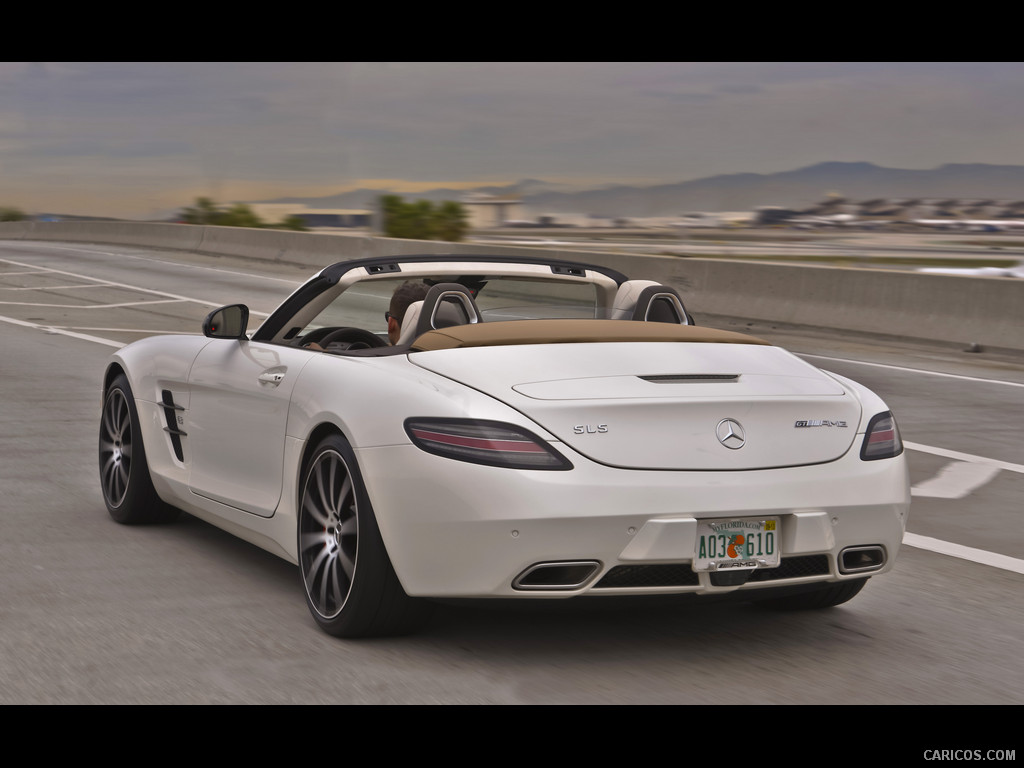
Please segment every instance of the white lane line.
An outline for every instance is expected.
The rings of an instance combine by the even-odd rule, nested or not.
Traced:
[[[98,288],[107,287],[107,283],[97,283],[95,284],[85,284],[63,285],[28,286],[18,287],[0,286],[0,290],[9,291],[43,291],[90,288]]]
[[[955,557],[1013,572],[1024,574],[1024,560],[961,545],[911,533],[906,531],[903,538],[903,543],[909,546]]]
[[[888,369],[919,374],[950,378],[983,383],[1001,385],[1024,388],[1024,383],[976,377],[925,370],[894,365],[877,363],[802,353],[795,353],[802,357],[807,357],[838,362]]]
[[[212,307],[220,307],[219,303],[171,293],[118,282],[104,280],[68,271],[47,268],[48,273],[59,274],[85,280],[96,283],[102,283],[109,287],[118,287],[140,292],[152,294],[176,300],[190,302]],[[31,267],[32,265],[14,261],[9,259],[0,259],[0,261],[24,267]]]
[[[928,453],[960,461],[986,465],[1018,473],[1024,474],[1024,465],[1007,462],[951,450],[904,441],[904,447],[911,450]]]
[[[192,269],[198,269],[227,274],[233,276],[241,275],[250,278],[285,283],[297,287],[303,284],[303,281],[298,281],[251,273],[242,273],[237,270],[217,268],[196,264],[188,264],[172,260],[151,258],[129,253],[118,253],[100,250],[91,250],[86,248],[61,246],[46,244],[47,249],[61,250],[105,256],[121,259],[126,258]],[[0,276],[7,273],[0,272]]]
[[[1001,470],[997,467],[984,464],[953,461],[942,468],[937,475],[913,486],[911,492],[913,496],[922,497],[954,499],[964,498],[994,478]]]
[[[199,331],[166,330],[162,329],[145,329],[105,327],[67,326],[53,326],[62,330],[77,331],[97,331],[121,333],[139,333],[153,335],[200,335]]]
[[[0,277],[31,275],[48,274],[48,270],[44,269],[33,269],[35,270],[11,271],[9,272],[0,270]],[[5,260],[0,260],[1,261],[7,261]]]
[[[64,304],[8,301],[0,301],[0,305],[26,306],[29,307],[43,307],[82,310],[108,309],[114,308],[144,306],[148,306],[156,304],[177,303],[188,302],[188,299],[156,299],[152,300],[106,304]]]
[[[220,303],[143,287],[129,284],[105,280],[63,270],[44,268],[45,273],[54,273],[89,281],[104,287],[114,287],[166,297],[166,299],[125,303],[100,305],[69,305],[34,303],[0,301],[0,304],[6,304],[27,306],[78,309],[111,308],[173,302],[185,302],[194,303],[215,308],[222,306]],[[257,316],[268,317],[269,313],[250,309],[250,316]],[[0,262],[4,262],[28,267],[33,266],[12,260],[0,258]],[[43,328],[49,328],[49,326],[37,326]]]
[[[82,334],[71,331],[7,317],[0,315],[0,322],[4,322],[43,331],[47,333],[69,336],[70,337],[93,342],[116,348],[124,347],[124,343],[85,334]]]

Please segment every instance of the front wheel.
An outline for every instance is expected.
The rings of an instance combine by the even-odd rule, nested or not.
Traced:
[[[108,512],[118,523],[137,524],[169,522],[178,516],[179,511],[161,500],[152,485],[139,425],[139,420],[131,390],[126,377],[121,373],[111,384],[106,393],[101,417],[98,452],[101,487]]]
[[[351,448],[339,434],[327,436],[318,446],[307,466],[298,515],[298,547],[299,563],[308,607],[319,626],[330,634],[341,637],[355,637],[405,634],[418,628],[430,616],[430,604],[407,596],[398,580],[386,551]]]

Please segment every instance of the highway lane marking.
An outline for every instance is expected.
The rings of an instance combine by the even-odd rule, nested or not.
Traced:
[[[124,347],[123,343],[104,338],[75,332],[27,321],[18,320],[0,315],[0,322],[4,322],[43,331],[47,333],[69,336],[70,337],[93,342],[116,348]]]
[[[953,461],[942,468],[937,475],[913,486],[911,492],[913,496],[952,499],[964,498],[993,479],[1000,472],[1000,468],[983,464]]]
[[[198,332],[175,330],[151,329],[133,329],[109,327],[69,326],[55,326],[53,327],[71,331],[97,331],[121,333],[143,333],[153,335],[192,335],[199,336]]]
[[[904,441],[904,447],[913,450],[927,453],[964,462],[986,465],[1018,473],[1024,473],[1024,465],[999,460],[951,450]]]
[[[188,302],[216,308],[222,306],[220,303],[119,282],[106,280],[68,271],[51,268],[43,268],[44,273],[53,273],[89,281],[103,287],[116,287],[166,297],[165,299],[146,302],[100,305],[67,305],[0,301],[0,304],[14,304],[28,306],[49,307],[79,309],[100,308],[109,308],[171,302]],[[0,258],[0,261],[19,266],[30,267],[31,265],[7,259]],[[250,315],[254,315],[266,317],[270,314],[250,309]],[[40,287],[39,290],[44,290],[48,287]]]
[[[795,353],[802,357],[807,357],[866,366],[883,368],[900,371],[969,381],[990,384],[994,384],[1024,388],[1024,383],[968,376],[964,375],[939,372],[894,365],[869,362],[811,354]]]
[[[108,287],[103,283],[95,284],[77,284],[69,285],[25,286],[21,287],[5,286],[0,286],[0,290],[11,291],[46,291],[72,289],[86,289]],[[0,277],[6,276],[2,273],[0,273]]]
[[[191,269],[199,269],[227,274],[234,276],[242,275],[247,277],[285,283],[297,287],[303,284],[303,281],[298,281],[246,272],[242,273],[236,270],[217,268],[196,264],[191,264],[163,259],[150,258],[130,253],[121,253],[99,250],[94,250],[83,248],[65,247],[47,244],[46,249],[62,250],[120,258],[127,258]],[[0,277],[6,274],[19,274],[17,273],[0,273]]]
[[[34,269],[36,270],[16,271],[0,271],[0,277],[30,275],[47,274],[47,269]]]
[[[1008,571],[1024,574],[1024,560],[936,539],[916,534],[905,532],[903,539],[903,543],[909,546],[951,556]]]
[[[905,441],[904,446],[908,449],[952,459],[953,461],[942,468],[937,475],[913,486],[911,492],[913,496],[952,499],[964,498],[992,480],[1002,470],[1024,474],[1024,465],[1017,464],[946,449]]]
[[[180,303],[190,301],[186,299],[156,299],[144,301],[128,302],[106,304],[64,304],[8,301],[0,301],[0,305],[9,305],[33,307],[43,307],[86,310],[118,308],[123,307],[149,306],[155,304]]]
[[[170,299],[200,304],[205,306],[216,307],[222,306],[219,303],[171,293],[129,284],[112,281],[104,280],[64,270],[45,268],[47,272],[82,279],[94,283],[100,283],[108,287],[116,287],[160,296]],[[0,259],[0,262],[5,262],[19,266],[28,267],[32,265],[22,263],[7,259]]]

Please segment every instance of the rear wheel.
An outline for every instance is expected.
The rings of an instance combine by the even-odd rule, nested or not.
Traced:
[[[152,484],[139,427],[139,421],[132,393],[126,377],[122,374],[115,379],[107,390],[101,417],[98,452],[101,487],[108,512],[118,522],[125,524],[138,524],[167,522],[176,518],[180,511],[161,501]]]
[[[783,597],[758,600],[756,604],[775,610],[809,610],[822,609],[838,605],[846,602],[858,594],[867,582],[867,578],[827,584],[812,590],[789,595]]]
[[[355,637],[405,634],[418,628],[430,616],[430,604],[408,597],[399,583],[386,551],[351,448],[341,435],[327,436],[318,446],[307,466],[298,515],[298,545],[299,563],[308,606],[316,622],[329,634],[342,637]]]

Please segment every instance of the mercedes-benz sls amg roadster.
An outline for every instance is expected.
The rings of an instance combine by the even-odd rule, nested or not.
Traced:
[[[422,624],[437,599],[547,599],[675,593],[721,594],[782,608],[824,608],[844,602],[894,563],[908,518],[910,494],[903,447],[894,417],[880,397],[849,379],[821,371],[783,349],[751,336],[697,326],[673,287],[629,278],[615,270],[553,259],[476,256],[412,256],[347,261],[326,267],[289,297],[252,333],[244,304],[228,305],[209,314],[198,335],[153,336],[115,352],[104,375],[99,436],[99,471],[103,498],[113,519],[126,524],[167,521],[183,510],[297,564],[312,617],[326,632],[345,637],[404,633]],[[418,298],[396,316],[392,299],[411,283]]]

